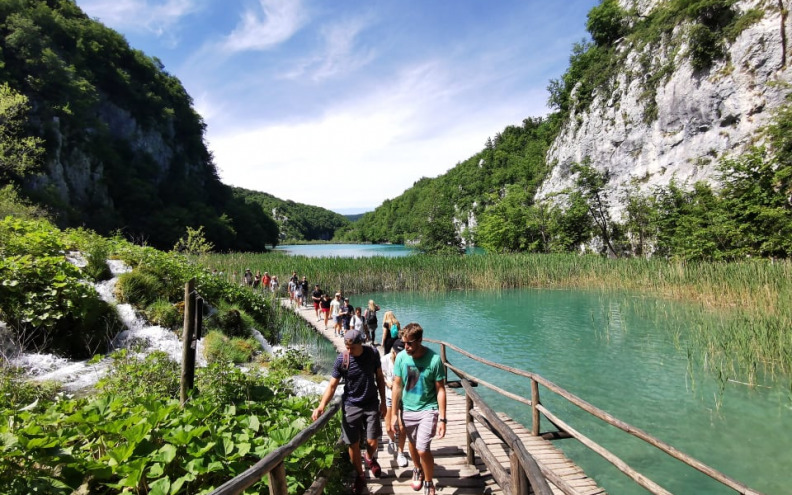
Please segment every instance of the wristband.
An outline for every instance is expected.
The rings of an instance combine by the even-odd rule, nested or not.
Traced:
[[[447,419],[445,418],[440,418],[439,421],[443,423],[447,423]]]

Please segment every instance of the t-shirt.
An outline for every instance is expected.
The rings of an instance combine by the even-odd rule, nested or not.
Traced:
[[[379,353],[369,346],[363,346],[363,353],[356,357],[350,354],[349,361],[342,398],[345,404],[361,407],[370,407],[379,405],[379,393],[376,378],[376,370],[381,367]],[[344,377],[343,368],[344,352],[336,358],[331,376],[337,379]]]
[[[403,386],[401,400],[404,410],[411,411],[418,411],[438,409],[436,383],[445,379],[445,370],[439,355],[428,347],[421,358],[415,359],[404,352],[399,353],[394,364],[394,375],[401,378]]]
[[[337,316],[340,311],[341,303],[338,299],[334,299],[330,302],[331,316]]]
[[[381,366],[383,374],[386,384],[386,397],[391,399],[392,395],[392,391],[387,385],[388,382],[392,382],[393,376],[394,363],[391,358],[391,354],[389,353],[381,356]]]
[[[323,294],[323,291],[320,289],[318,289],[313,291],[312,296],[315,302],[319,302],[320,299]]]

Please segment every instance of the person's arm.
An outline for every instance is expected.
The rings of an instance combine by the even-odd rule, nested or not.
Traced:
[[[402,391],[403,386],[401,377],[394,374],[392,389],[392,410],[394,412],[391,424],[387,425],[388,431],[391,433],[395,433],[397,427],[399,422],[399,414]]]
[[[446,392],[443,379],[435,382],[437,396],[439,415],[439,419],[447,420],[446,411]],[[441,439],[445,436],[447,423],[444,421],[439,421],[436,437]]]
[[[341,380],[338,378],[331,377],[329,384],[323,395],[317,408],[313,410],[312,415],[312,420],[316,421],[321,414],[323,413],[325,408],[330,401],[334,395],[337,387]]]

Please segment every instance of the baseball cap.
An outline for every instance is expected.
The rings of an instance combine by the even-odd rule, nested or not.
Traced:
[[[352,344],[360,344],[364,342],[364,338],[363,334],[359,331],[354,329],[349,329],[344,334],[344,338],[345,342],[348,342]]]
[[[400,339],[398,339],[394,341],[392,348],[393,351],[394,349],[397,353],[402,351],[405,347],[404,342]]]

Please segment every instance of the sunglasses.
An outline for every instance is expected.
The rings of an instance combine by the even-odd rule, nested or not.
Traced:
[[[416,340],[408,341],[403,341],[403,344],[406,346],[412,346],[419,342],[420,342],[421,339],[414,339]]]

